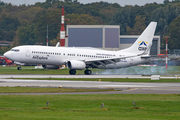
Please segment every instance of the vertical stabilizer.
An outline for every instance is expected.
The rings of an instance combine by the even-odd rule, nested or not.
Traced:
[[[157,22],[151,22],[148,26],[138,38],[132,46],[126,49],[120,50],[122,52],[135,53],[140,54],[144,53],[148,54],[150,53],[150,49],[152,44],[152,42],[154,35],[157,24]]]

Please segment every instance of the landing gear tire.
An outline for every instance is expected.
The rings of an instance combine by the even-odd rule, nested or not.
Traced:
[[[84,73],[86,75],[91,75],[92,71],[90,70],[85,70]]]
[[[17,70],[21,70],[21,67],[17,67]]]
[[[69,70],[69,74],[71,75],[75,75],[76,74],[76,70]]]

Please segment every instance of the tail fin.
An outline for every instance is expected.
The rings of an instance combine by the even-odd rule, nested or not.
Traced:
[[[141,54],[145,53],[148,54],[150,53],[150,49],[152,44],[152,42],[154,35],[157,24],[157,22],[151,22],[148,26],[138,38],[132,46],[126,49],[120,50],[121,52],[125,52],[134,53]]]

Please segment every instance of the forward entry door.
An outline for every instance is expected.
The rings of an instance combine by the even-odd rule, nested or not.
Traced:
[[[28,48],[26,48],[26,57],[30,57],[30,49]]]

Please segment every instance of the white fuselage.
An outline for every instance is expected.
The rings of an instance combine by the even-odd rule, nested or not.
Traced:
[[[74,75],[76,74],[76,70],[81,70],[86,69],[84,72],[85,75],[90,75],[92,72],[88,68],[112,69],[127,67],[145,63],[149,61],[150,59],[150,55],[149,57],[150,50],[152,43],[153,38],[157,24],[157,22],[151,22],[143,32],[134,43],[132,46],[123,50],[115,51],[109,51],[97,49],[77,48],[58,47],[40,46],[20,46],[12,48],[12,49],[4,54],[5,57],[13,61],[22,63],[33,64],[40,64],[46,67],[43,68],[47,68],[48,66],[52,66],[52,68],[56,68],[61,65],[66,65],[70,70],[69,69],[69,74]],[[22,68],[18,67],[17,69],[19,70]]]
[[[13,61],[30,64],[34,64],[51,65],[55,65],[59,66],[61,65],[65,65],[67,61],[74,60],[82,61],[89,60],[107,59],[114,58],[129,56],[134,55],[130,53],[126,53],[118,51],[109,51],[97,49],[77,48],[58,47],[38,46],[17,46],[19,47],[14,47],[12,50],[5,53],[4,56]],[[114,64],[112,63],[113,64],[102,65],[98,66],[98,68],[103,69],[112,69],[126,67],[132,66],[148,62],[150,59],[141,58],[141,56],[137,56],[135,57],[131,57],[122,59]]]

